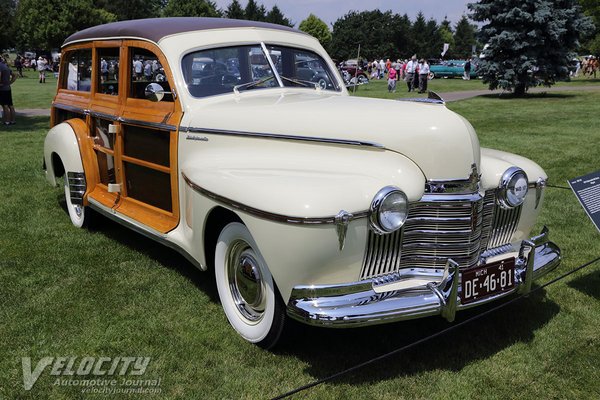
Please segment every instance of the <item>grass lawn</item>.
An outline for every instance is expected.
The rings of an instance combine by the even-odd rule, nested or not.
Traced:
[[[31,391],[24,391],[21,357],[32,357],[33,367],[42,357],[73,356],[141,356],[152,357],[144,379],[161,378],[161,393],[153,398],[202,399],[251,399],[272,397],[394,349],[451,325],[438,317],[352,330],[325,330],[292,323],[282,347],[271,353],[244,342],[230,327],[219,305],[211,274],[198,272],[183,257],[111,222],[104,220],[96,230],[78,230],[69,223],[61,190],[47,185],[41,169],[43,141],[48,128],[48,117],[22,117],[14,127],[0,129],[0,198],[0,370],[0,399],[81,399],[81,388],[54,385],[56,378],[46,369]],[[438,339],[329,383],[311,389],[293,398],[324,399],[370,398],[377,399],[600,399],[600,262],[532,296]],[[536,160],[548,173],[552,183],[565,186],[567,179],[600,169],[599,92],[549,94],[523,99],[476,98],[447,105],[469,119],[477,130],[482,145],[512,151]],[[553,239],[563,250],[563,263],[545,282],[600,255],[600,237],[570,191],[549,188],[539,226],[548,225]],[[39,90],[37,79],[18,80],[15,89]],[[29,96],[17,107],[33,108],[43,106]],[[458,322],[478,313],[476,309],[457,314]],[[106,394],[84,397],[107,398]],[[123,398],[141,398],[136,393]]]
[[[389,93],[387,89],[387,80],[383,79],[381,80],[371,80],[369,84],[359,86],[353,94],[362,97],[373,97],[391,99],[404,98],[427,97],[427,94],[419,94],[416,92],[408,92],[406,82],[398,80],[396,93]],[[428,86],[428,90],[441,94],[445,93],[454,92],[471,91],[475,90],[479,91],[488,89],[488,86],[483,83],[480,79],[473,79],[466,81],[460,78],[442,79],[429,80]],[[558,82],[554,87],[575,86],[600,86],[600,79],[578,77],[566,82]]]
[[[56,93],[57,78],[55,80],[53,73],[46,73],[46,84],[39,83],[38,77],[38,73],[29,69],[24,72],[24,78],[18,78],[12,86],[13,101],[17,112],[21,109],[26,108],[49,108],[51,104],[52,100]]]

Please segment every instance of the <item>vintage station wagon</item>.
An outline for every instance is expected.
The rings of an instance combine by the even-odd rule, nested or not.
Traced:
[[[47,178],[54,186],[62,176],[69,217],[80,228],[99,213],[183,253],[198,269],[214,269],[219,296],[228,321],[243,338],[266,348],[276,344],[288,317],[310,324],[332,327],[351,327],[438,315],[452,322],[458,310],[478,306],[518,292],[528,293],[534,280],[558,266],[561,252],[548,238],[547,230],[532,236],[531,231],[542,206],[547,175],[537,164],[521,156],[481,147],[472,126],[434,97],[425,102],[380,100],[350,97],[329,56],[315,38],[291,28],[263,23],[223,19],[169,18],[118,22],[86,29],[69,37],[63,46],[58,90],[52,106],[51,128],[45,141],[44,160]],[[353,118],[353,111],[371,118]]]

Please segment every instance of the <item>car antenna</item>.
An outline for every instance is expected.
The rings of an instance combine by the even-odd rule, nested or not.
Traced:
[[[357,60],[357,64],[356,64],[354,80],[353,93],[357,92],[356,91],[356,87],[358,82],[357,74],[358,76],[358,71],[360,63],[360,42],[358,45]]]

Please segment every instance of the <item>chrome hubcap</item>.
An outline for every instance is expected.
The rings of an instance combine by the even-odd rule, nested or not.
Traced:
[[[240,240],[235,242],[230,246],[227,269],[229,287],[235,304],[239,312],[248,320],[254,322],[260,320],[265,310],[264,282],[261,275],[260,267],[253,250],[246,242]]]

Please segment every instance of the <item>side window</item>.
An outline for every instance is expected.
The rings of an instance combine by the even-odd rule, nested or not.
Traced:
[[[89,92],[91,91],[92,57],[92,49],[82,49],[69,52],[65,57],[65,66],[61,83],[61,88],[71,90]]]
[[[97,67],[100,72],[97,84],[97,92],[99,93],[113,95],[118,95],[118,85],[119,63],[119,48],[100,48],[97,50],[98,54],[98,63]]]
[[[156,55],[150,51],[139,48],[131,48],[132,62],[130,66],[131,72],[130,93],[128,97],[140,99],[145,99],[145,87],[150,83],[156,83],[162,86],[164,92],[171,92],[171,88],[166,76],[164,69]],[[173,96],[166,93],[162,101],[173,101]]]

